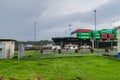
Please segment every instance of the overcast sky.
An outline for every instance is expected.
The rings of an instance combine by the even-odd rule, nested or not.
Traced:
[[[27,41],[28,40],[34,40],[34,22],[36,22],[37,36],[37,40],[49,40],[53,37],[61,37],[70,36],[69,33],[79,28],[86,28],[94,29],[94,9],[98,10],[97,11],[96,15],[97,17],[97,29],[108,28],[113,28],[113,21],[120,21],[120,4],[119,6],[120,0],[0,0],[0,36],[1,40],[3,38],[14,39],[23,41],[23,40]],[[71,26],[68,25],[71,24]]]

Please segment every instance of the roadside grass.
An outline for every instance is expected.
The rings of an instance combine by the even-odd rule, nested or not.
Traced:
[[[17,57],[11,60],[0,60],[0,76],[4,76],[4,79],[2,80],[9,80],[9,78],[12,78],[20,80],[120,80],[120,60],[116,59],[112,59],[107,57],[101,56],[103,55],[91,54],[49,54],[43,55],[38,52],[40,51],[26,51],[26,56],[21,59],[22,60],[17,60]]]

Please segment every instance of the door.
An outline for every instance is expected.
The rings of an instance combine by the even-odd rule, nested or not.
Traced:
[[[5,53],[5,44],[1,43],[0,44],[0,59],[3,59],[5,56],[4,57]]]

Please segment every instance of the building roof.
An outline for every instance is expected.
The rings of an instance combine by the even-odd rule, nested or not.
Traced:
[[[0,39],[0,41],[15,41],[17,40],[11,39]]]

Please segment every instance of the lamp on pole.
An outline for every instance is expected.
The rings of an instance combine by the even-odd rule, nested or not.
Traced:
[[[96,32],[96,14],[97,10],[94,10],[94,20],[95,30]]]
[[[71,26],[73,25],[69,24],[68,27],[69,25],[69,34],[71,38],[71,29],[72,31]]]
[[[95,8],[94,13],[94,21],[95,31],[96,33],[96,14],[97,10]],[[94,46],[95,44],[95,49],[97,47],[96,44],[96,34],[94,39],[95,41]]]

